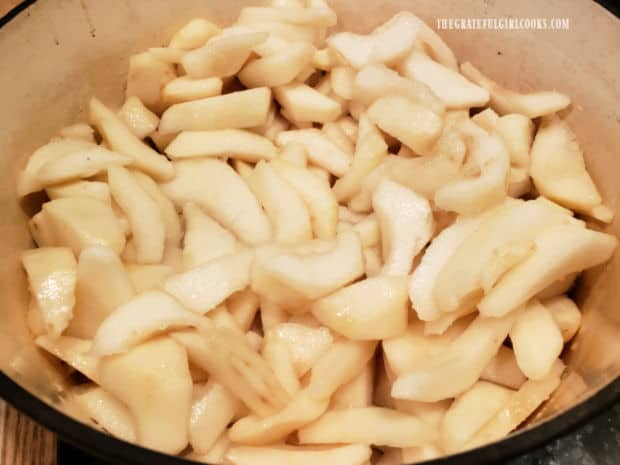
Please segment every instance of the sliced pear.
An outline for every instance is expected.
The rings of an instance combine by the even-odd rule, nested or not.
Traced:
[[[414,79],[427,85],[445,104],[448,109],[465,109],[473,107],[481,107],[486,105],[490,97],[488,90],[469,81],[458,72],[432,60],[418,50],[413,50],[400,66],[399,71],[408,78]]]
[[[287,44],[287,47],[280,52],[258,58],[247,63],[238,75],[239,80],[248,88],[259,87],[263,86],[270,87],[276,87],[286,85],[292,82],[305,66],[309,64],[313,56],[314,50],[310,44],[301,42]]]
[[[310,447],[287,446],[269,447],[232,447],[226,455],[226,459],[235,465],[270,465],[278,463],[285,463],[291,465],[313,465],[319,463],[323,465],[363,465],[370,459],[371,451],[369,446],[357,444],[336,447],[319,449]]]
[[[330,404],[330,410],[345,410],[355,408],[359,408],[370,407],[373,403],[374,377],[374,360],[370,360],[364,370],[352,380],[339,388],[332,396]]]
[[[543,301],[542,303],[544,306],[550,313],[561,332],[564,342],[570,341],[578,331],[581,324],[581,313],[574,301],[565,296],[561,295]]]
[[[508,174],[508,181],[507,192],[508,196],[515,198],[519,198],[524,196],[532,190],[532,184],[528,168],[511,167]]]
[[[496,82],[485,76],[469,62],[461,63],[460,69],[461,73],[467,78],[490,92],[490,106],[495,109],[498,113],[502,114],[518,113],[532,119],[554,113],[563,109],[570,105],[570,98],[564,94],[559,93],[555,91],[545,91],[529,93],[520,93],[506,89],[501,86]]]
[[[183,257],[184,266],[187,270],[192,269],[209,261],[216,258],[233,253],[237,250],[239,246],[233,234],[223,228],[214,220],[202,211],[199,207],[192,203],[186,203],[183,209],[183,215],[185,220],[186,230],[184,238]]]
[[[98,382],[99,378],[98,371],[99,363],[99,359],[90,353],[92,345],[92,341],[66,336],[51,336],[46,335],[38,337],[35,341],[37,345],[64,362],[74,369],[93,381]]]
[[[148,109],[140,100],[137,96],[132,96],[127,99],[121,108],[119,115],[125,123],[137,138],[143,139],[156,130],[159,123],[159,117]]]
[[[441,133],[443,122],[437,114],[420,104],[414,103],[403,97],[384,97],[375,101],[368,109],[368,117],[384,131],[397,139],[418,153],[424,155],[429,154]]]
[[[152,265],[126,264],[126,270],[133,288],[137,294],[159,287],[164,283],[165,279],[173,273],[174,269],[168,265]]]
[[[312,313],[322,324],[350,339],[357,340],[377,340],[397,336],[406,330],[408,317],[407,294],[407,277],[399,277],[381,276],[368,279],[352,284],[314,302],[312,306]]]
[[[323,123],[322,131],[327,137],[330,141],[336,145],[343,151],[347,153],[353,155],[355,148],[354,143],[347,135],[342,129],[338,123],[334,122],[329,122],[324,124]]]
[[[235,292],[244,289],[249,283],[250,268],[254,257],[253,250],[243,250],[238,252],[213,259],[198,267],[186,272],[169,277],[164,284],[165,289],[187,307],[197,312],[205,313],[214,308]]]
[[[252,325],[259,306],[259,299],[258,295],[249,289],[246,289],[235,293],[226,301],[226,305],[228,308],[230,313],[243,331],[248,331]]]
[[[307,167],[307,153],[305,147],[301,143],[297,142],[292,142],[287,144],[286,144],[281,148],[279,158],[284,161],[303,168]]]
[[[275,340],[266,340],[262,348],[262,355],[271,367],[275,375],[284,389],[293,397],[301,390],[301,385],[299,380],[293,363],[292,356],[287,345],[281,341]],[[265,331],[265,325],[263,325],[263,331]]]
[[[277,159],[270,162],[271,166],[296,190],[305,203],[310,214],[312,228],[314,236],[320,239],[332,239],[336,237],[336,232],[338,212],[338,204],[328,182],[314,175],[308,171],[284,160]]]
[[[550,117],[544,119],[536,135],[531,151],[531,175],[538,192],[561,205],[592,216],[592,211],[602,205],[602,199],[592,179],[588,173],[583,158],[583,154],[574,134],[566,122],[556,117]]]
[[[400,12],[367,35],[361,35],[348,32],[342,32],[334,34],[327,41],[329,47],[340,55],[354,68],[359,69],[370,64],[384,64],[388,66],[395,64],[405,57],[414,45],[418,33],[420,21],[412,14],[408,12]]]
[[[499,118],[499,115],[491,108],[486,108],[486,109],[478,113],[471,117],[471,121],[475,123],[487,132],[491,132],[496,130]]]
[[[467,391],[459,396],[450,407],[446,413],[441,424],[440,435],[440,443],[443,450],[447,453],[459,452],[470,438],[507,403],[513,391],[504,387],[484,381],[479,381]]]
[[[405,447],[415,447],[430,443],[435,441],[437,434],[431,427],[412,415],[405,414],[394,410],[378,407],[366,407],[353,409],[332,411],[326,412],[321,418],[299,430],[298,437],[301,444],[328,444],[351,443],[370,444],[378,446]],[[370,429],[368,425],[374,425]]]
[[[318,122],[323,123],[336,120],[341,115],[342,111],[341,105],[336,101],[322,94],[306,84],[294,83],[278,87],[274,91],[275,97],[286,112],[295,121],[302,122]]]
[[[275,241],[285,243],[294,243],[312,239],[310,215],[304,201],[294,188],[268,163],[261,161],[256,165],[252,174],[247,181],[252,190],[261,203],[271,221]]]
[[[70,400],[81,409],[86,416],[98,427],[110,434],[125,441],[132,442],[136,442],[136,435],[133,420],[126,406],[114,397],[100,387],[92,385],[78,386],[72,389],[69,394]]]
[[[485,368],[481,375],[481,380],[487,381],[513,389],[519,389],[527,379],[519,367],[513,350],[505,346],[501,346],[496,355]]]
[[[173,159],[179,159],[193,157],[222,157],[227,156],[254,163],[263,160],[268,160],[276,157],[276,146],[268,139],[248,131],[232,129],[213,131],[185,131],[179,134],[166,148],[165,153]]]
[[[224,463],[225,457],[232,445],[232,444],[228,436],[228,432],[226,431],[219,437],[208,452],[204,454],[193,452],[187,454],[182,457],[188,460],[192,460],[199,463],[216,464]]]
[[[94,130],[91,126],[86,123],[78,123],[62,128],[59,132],[59,136],[62,138],[78,140],[95,143]]]
[[[186,51],[171,48],[167,47],[150,47],[147,52],[157,59],[161,61],[175,65],[181,63],[183,57],[186,53]]]
[[[195,452],[201,453],[205,453],[211,450],[220,436],[225,432],[228,425],[233,419],[235,415],[241,406],[239,400],[235,397],[223,386],[213,381],[209,381],[204,385],[194,389],[194,394],[195,400],[192,405],[189,428],[189,442]]]
[[[126,98],[136,96],[151,110],[157,112],[161,111],[161,88],[168,82],[176,77],[174,66],[155,57],[155,55],[148,52],[143,52],[129,57],[129,69],[127,77]]]
[[[192,79],[187,76],[183,76],[172,80],[165,85],[162,91],[162,98],[165,104],[169,105],[216,96],[221,94],[223,85],[222,79],[215,77],[200,79]]]
[[[388,147],[379,131],[366,115],[361,115],[359,122],[359,126],[357,136],[356,148],[351,167],[334,185],[333,190],[334,194],[339,202],[348,201],[360,190],[364,178],[375,168],[380,164],[387,154]]]
[[[344,66],[337,66],[332,69],[330,73],[331,87],[335,94],[341,98],[347,100],[351,100],[353,93],[353,83],[356,75],[356,71],[350,67]]]
[[[166,231],[158,205],[141,187],[129,171],[120,167],[113,167],[108,169],[108,181],[113,198],[127,216],[129,220],[133,237],[133,242],[136,248],[136,263],[154,264],[161,262],[163,256]]]
[[[502,138],[510,155],[511,163],[516,166],[528,168],[530,164],[530,150],[533,140],[535,127],[533,121],[529,118],[520,114],[508,114],[498,118],[495,129]]]
[[[134,294],[134,289],[121,261],[116,253],[108,247],[102,246],[91,246],[83,250],[80,255],[77,267],[76,303],[73,317],[67,330],[67,335],[88,339],[92,339],[102,321],[118,307],[131,299]]]
[[[28,276],[29,287],[36,300],[37,306],[40,311],[46,331],[53,336],[58,336],[65,330],[73,316],[73,309],[75,302],[76,270],[77,265],[71,249],[67,248],[46,247],[24,251],[20,260]]]
[[[175,204],[179,209],[188,202],[193,202],[203,208],[207,214],[215,219],[225,228],[231,231],[240,239],[249,244],[256,244],[267,241],[271,235],[271,226],[267,217],[261,208],[256,198],[237,173],[225,162],[213,159],[202,159],[175,162],[177,177],[172,181],[161,185],[163,191]]]
[[[101,359],[99,370],[100,386],[124,403],[128,408],[135,422],[137,442],[141,445],[164,453],[175,454],[181,452],[187,445],[192,392],[192,381],[188,366],[187,356],[183,347],[170,338],[157,338],[136,347],[126,353]]]
[[[344,232],[334,241],[331,249],[322,253],[313,253],[304,255],[288,252],[278,248],[272,249],[267,248],[257,251],[256,259],[252,268],[251,284],[254,291],[283,306],[288,310],[298,312],[303,311],[309,301],[322,297],[353,281],[364,273],[363,255],[360,240],[356,233],[350,232]]]
[[[115,114],[97,99],[93,97],[90,101],[89,108],[91,121],[101,134],[108,145],[116,152],[130,156],[134,158],[132,165],[159,180],[166,180],[171,179],[174,175],[174,166],[165,158],[138,139],[116,114]]]
[[[522,304],[552,283],[571,273],[578,272],[605,262],[611,257],[617,245],[617,239],[613,236],[587,229],[575,224],[558,224],[547,229],[535,238],[536,251],[527,259],[508,272],[491,291],[482,300],[479,305],[480,314],[498,316],[510,311]]]
[[[332,142],[318,129],[311,128],[307,129],[294,130],[281,132],[276,139],[276,143],[282,147],[292,143],[299,143],[305,147],[308,157],[308,161],[322,168],[339,177],[344,175],[350,167],[352,159],[351,155],[345,152]]]
[[[317,69],[325,71],[328,71],[342,63],[337,53],[333,50],[329,48],[324,48],[314,52],[312,59],[312,66]]]
[[[287,321],[288,317],[288,313],[278,304],[266,298],[262,297],[260,299],[260,319],[263,332],[267,332],[276,326]]]
[[[384,261],[383,274],[395,276],[403,276],[410,273],[414,259],[430,240],[432,236],[434,225],[432,210],[428,201],[411,190],[390,180],[386,179],[379,183],[372,196],[372,203],[380,226]]]
[[[261,87],[252,89],[185,102],[175,104],[168,108],[162,116],[159,128],[160,133],[165,134],[183,131],[193,131],[244,128],[249,128],[259,126],[265,123],[268,114],[271,101],[271,92],[269,88]]]
[[[219,27],[207,20],[202,18],[194,18],[187,23],[174,34],[169,43],[168,47],[184,50],[191,50],[200,47],[206,43],[208,39],[219,33],[220,29]]]
[[[108,183],[96,181],[72,181],[66,183],[53,186],[46,188],[46,192],[49,198],[53,200],[60,198],[73,197],[90,197],[106,203],[111,203],[111,198]]]

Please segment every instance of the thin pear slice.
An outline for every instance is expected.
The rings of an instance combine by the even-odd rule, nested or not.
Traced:
[[[381,232],[384,262],[383,273],[394,276],[402,276],[410,273],[414,259],[431,239],[434,227],[434,222],[431,208],[428,200],[418,195],[413,191],[389,179],[385,179],[379,183],[372,196],[373,207],[377,216]]]
[[[167,83],[162,90],[162,97],[165,104],[169,105],[216,96],[221,94],[223,85],[222,79],[214,77],[202,79],[192,79],[187,76],[182,76]]]
[[[94,130],[90,125],[86,123],[77,123],[63,128],[59,132],[59,136],[62,138],[85,141],[95,143]]]
[[[109,188],[107,183],[98,181],[73,181],[46,188],[46,192],[51,201],[58,198],[73,197],[91,197],[106,203],[111,203],[111,198]]]
[[[291,353],[287,345],[281,341],[273,339],[265,341],[262,348],[262,355],[270,366],[282,386],[291,397],[295,396],[301,389],[301,385],[294,366]],[[262,328],[265,328],[264,323]]]
[[[530,150],[533,140],[535,127],[533,121],[529,118],[523,115],[517,114],[508,114],[498,118],[495,129],[502,138],[510,155],[511,163],[515,166],[527,168],[530,166]]]
[[[504,315],[525,302],[552,283],[571,273],[582,271],[605,262],[612,256],[617,245],[617,239],[613,236],[584,228],[574,224],[558,224],[547,229],[535,238],[536,251],[531,256],[508,272],[491,291],[480,301],[479,308],[481,314],[489,316],[497,316]]]
[[[127,82],[125,95],[126,99],[136,96],[151,110],[158,113],[162,110],[161,89],[165,84],[176,77],[174,65],[158,58],[152,53],[147,51],[129,56],[129,63],[127,77]]]
[[[473,107],[481,107],[486,105],[490,97],[489,92],[484,88],[469,81],[458,72],[432,60],[420,51],[413,50],[400,66],[399,70],[405,77],[416,80],[425,84],[443,101],[448,109],[465,109]]]
[[[77,268],[76,303],[73,316],[66,333],[69,335],[86,339],[92,339],[103,320],[118,307],[131,299],[134,294],[134,289],[121,261],[116,253],[107,247],[101,246],[93,246],[84,249],[79,257]]]
[[[116,114],[115,114],[97,99],[93,97],[90,101],[89,109],[91,122],[96,127],[112,150],[125,155],[133,157],[132,166],[152,176],[156,179],[162,181],[170,179],[174,176],[174,166],[165,158],[138,139]]]
[[[332,411],[326,412],[321,418],[299,430],[298,437],[301,444],[332,444],[349,443],[370,444],[378,446],[405,447],[415,447],[434,442],[437,436],[436,431],[417,417],[386,408],[376,407],[366,407],[353,409]],[[367,425],[374,425],[370,429]]]
[[[88,378],[95,382],[99,382],[98,367],[99,369],[99,359],[91,354],[92,342],[88,340],[65,336],[53,337],[45,335],[38,337],[35,341],[37,345],[64,362]]]
[[[212,131],[185,131],[179,134],[166,148],[165,153],[173,159],[178,159],[196,157],[230,157],[253,163],[264,160],[275,158],[277,154],[275,145],[268,139],[248,131],[233,129]]]
[[[24,251],[21,258],[22,264],[28,276],[29,287],[36,300],[46,331],[53,336],[58,336],[65,330],[73,316],[73,309],[75,302],[76,273],[77,265],[71,249],[50,247],[48,248],[41,248]]]
[[[249,244],[257,244],[267,241],[271,236],[271,226],[267,217],[249,188],[236,172],[225,162],[213,159],[202,159],[175,162],[177,177],[172,181],[161,185],[164,192],[175,204],[179,209],[188,202],[193,202],[203,208],[207,214],[213,218],[243,241]]]
[[[152,265],[126,264],[126,270],[132,286],[137,295],[145,291],[160,287],[164,282],[167,277],[174,273],[174,268],[168,265]]]
[[[156,130],[159,123],[159,117],[148,109],[140,100],[138,97],[132,96],[127,99],[121,108],[119,115],[138,139],[143,139]]]
[[[544,91],[529,93],[520,93],[505,88],[484,75],[475,67],[470,62],[461,63],[460,70],[463,75],[475,83],[489,91],[490,95],[490,106],[496,110],[499,114],[519,113],[533,119],[538,117],[543,116],[557,112],[567,107],[571,102],[569,97],[556,91]]]
[[[513,389],[519,389],[527,379],[519,367],[513,350],[505,346],[501,346],[496,355],[485,368],[481,375],[481,380],[487,381]]]
[[[329,410],[345,410],[353,408],[359,408],[368,407],[373,404],[373,398],[375,365],[374,360],[370,360],[364,370],[349,382],[341,386],[333,395],[330,402]]]
[[[310,62],[313,56],[314,51],[310,44],[301,42],[287,44],[287,47],[279,52],[267,55],[257,59],[249,61],[239,73],[238,78],[248,88],[265,86],[268,87],[277,87],[291,83],[295,78]]]
[[[192,379],[189,371],[186,352],[182,346],[170,338],[157,338],[136,347],[126,353],[101,359],[99,370],[100,386],[126,404],[135,422],[138,444],[164,453],[175,454],[181,452],[187,445],[192,392]]]
[[[219,27],[207,20],[202,18],[195,18],[191,20],[176,32],[171,39],[168,46],[172,48],[183,50],[191,50],[200,47],[206,43],[209,38],[219,33],[220,29]]]
[[[550,313],[561,332],[564,342],[570,341],[578,331],[581,324],[581,312],[573,300],[563,295],[560,295],[543,301],[542,303]]]
[[[352,284],[314,302],[312,306],[312,313],[322,324],[350,339],[357,340],[377,340],[397,336],[406,330],[408,317],[407,294],[407,277],[378,276]]]
[[[261,161],[255,167],[252,174],[247,180],[248,184],[261,203],[272,223],[274,240],[283,243],[295,243],[312,239],[310,216],[305,203],[294,188],[268,163]]]
[[[530,172],[535,185],[540,194],[566,207],[592,216],[592,211],[602,205],[602,199],[592,179],[586,169],[582,151],[573,132],[565,121],[557,117],[549,117],[544,119],[536,135],[531,151],[531,163]]]
[[[331,448],[323,448],[319,449],[308,447],[285,446],[275,447],[233,447],[226,453],[226,459],[235,465],[271,465],[275,464],[302,465],[314,465],[318,463],[325,465],[363,465],[370,459],[371,451],[369,446],[358,444],[354,445],[348,445]]]
[[[331,121],[335,121],[342,113],[342,107],[336,100],[324,95],[308,85],[299,83],[293,83],[274,88],[274,95],[277,100],[285,111],[290,115],[293,120],[301,122],[316,122],[325,123]]]
[[[155,334],[168,330],[183,327],[199,325],[199,317],[194,313],[184,308],[173,298],[161,291],[148,291],[133,298],[113,311],[99,326],[93,340],[92,353],[101,356],[105,356],[124,352]]]
[[[271,166],[296,190],[305,203],[310,214],[312,230],[315,237],[319,239],[332,239],[336,237],[336,231],[338,216],[338,203],[330,187],[329,183],[303,168],[297,166],[284,160],[277,159],[270,162]]]

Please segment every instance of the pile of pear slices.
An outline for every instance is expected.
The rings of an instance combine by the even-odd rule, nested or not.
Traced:
[[[22,254],[32,297],[26,318],[37,345],[80,374],[82,381],[65,392],[78,418],[115,436],[152,449],[205,462],[244,465],[300,464],[355,465],[408,463],[460,451],[501,438],[519,426],[559,385],[564,366],[558,356],[580,327],[580,310],[566,295],[579,272],[607,261],[616,247],[616,238],[590,229],[574,213],[605,223],[613,218],[588,173],[575,135],[559,115],[571,102],[558,92],[517,93],[503,88],[468,63],[459,64],[442,38],[410,12],[401,12],[367,35],[327,31],[336,24],[336,14],[323,0],[274,0],[271,6],[244,8],[233,26],[222,28],[204,19],[193,19],[166,45],[130,57],[126,99],[120,110],[91,98],[87,122],[63,128],[55,138],[32,154],[17,182],[21,197],[43,190],[49,199],[28,222],[37,247]]]

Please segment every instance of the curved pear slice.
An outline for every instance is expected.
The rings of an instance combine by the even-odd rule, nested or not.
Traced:
[[[482,296],[482,272],[496,259],[495,251],[511,243],[532,241],[542,232],[553,225],[571,221],[572,217],[540,200],[528,201],[512,200],[497,208],[480,223],[479,227],[464,240],[450,256],[437,275],[433,292],[437,307],[444,312],[454,312],[475,302]]]
[[[579,309],[575,303],[568,297],[561,295],[543,301],[542,303],[550,313],[561,332],[564,342],[570,341],[576,334],[580,326],[582,317]]]
[[[336,120],[343,113],[341,104],[336,100],[324,95],[308,85],[301,83],[291,83],[274,89],[274,95],[278,102],[289,117],[296,122],[317,122],[324,123]]]
[[[269,87],[276,87],[291,83],[295,78],[310,62],[313,56],[314,52],[313,48],[309,44],[301,42],[287,44],[287,47],[280,51],[251,61],[245,65],[238,75],[239,80],[248,88],[264,86]]]
[[[325,465],[363,465],[368,462],[371,455],[371,450],[369,446],[359,444],[355,444],[317,450],[316,448],[288,446],[272,447],[233,447],[226,453],[226,459],[235,465],[269,465],[278,464],[299,465],[314,465],[318,464]]]
[[[271,166],[294,188],[306,204],[310,215],[313,234],[319,239],[332,239],[336,237],[337,224],[338,218],[338,202],[330,187],[329,183],[303,168],[295,165],[284,160],[277,159],[270,162]]]
[[[613,236],[584,228],[574,224],[557,224],[544,231],[535,238],[536,251],[527,259],[508,272],[491,291],[482,300],[479,305],[480,314],[488,316],[498,316],[503,315],[524,303],[543,289],[559,279],[571,273],[578,272],[605,262],[611,257],[617,245],[617,239]]]
[[[234,233],[239,239],[249,244],[257,244],[269,240],[271,233],[271,226],[265,214],[262,210],[256,198],[237,173],[225,162],[213,159],[202,159],[174,162],[178,174],[173,181],[161,185],[164,192],[175,204],[179,209],[188,202],[193,202],[200,206],[224,227]]]
[[[453,70],[458,71],[458,62],[456,57],[453,52],[437,32],[423,21],[418,18],[418,24],[419,28],[418,33],[418,40],[427,46],[433,59],[442,65]]]
[[[431,239],[434,227],[434,223],[431,206],[427,200],[409,189],[389,179],[385,179],[379,183],[372,196],[372,203],[380,225],[384,261],[383,274],[398,276],[410,274],[414,259]]]
[[[172,80],[166,84],[162,90],[162,98],[165,104],[170,105],[220,95],[222,91],[223,84],[222,79],[218,78],[192,79],[187,76],[183,76]]]
[[[529,93],[521,93],[506,89],[494,81],[484,75],[475,67],[469,61],[461,64],[460,69],[461,73],[466,77],[483,88],[487,89],[490,94],[490,106],[496,110],[499,114],[519,113],[533,119],[542,116],[557,112],[567,107],[571,102],[569,97],[564,94],[553,91],[545,91]]]
[[[357,340],[377,340],[397,336],[406,330],[408,317],[407,294],[407,277],[399,277],[379,276],[352,284],[314,302],[311,309],[314,316],[324,325],[350,339]]]
[[[45,336],[39,336],[35,341],[37,345],[64,362],[93,381],[97,383],[99,378],[98,373],[99,359],[91,354],[92,342],[88,340],[64,336],[55,337]]]
[[[448,109],[465,109],[473,107],[481,107],[486,105],[490,97],[489,92],[484,88],[471,82],[458,72],[432,60],[420,51],[413,50],[400,66],[399,70],[406,77],[426,84],[444,103]]]
[[[535,127],[533,121],[529,118],[520,114],[508,114],[498,118],[495,129],[502,138],[510,155],[511,163],[515,166],[527,169],[530,165],[530,150],[534,135]]]
[[[121,118],[134,134],[134,135],[140,139],[144,139],[156,130],[159,123],[159,117],[148,109],[137,96],[132,96],[127,99],[121,108],[119,115]],[[161,49],[159,50],[170,51],[169,49]]]
[[[538,192],[561,205],[591,216],[594,209],[602,205],[602,199],[592,179],[586,169],[582,151],[574,134],[566,122],[557,117],[549,117],[544,119],[536,135],[531,151],[531,175]]]
[[[162,181],[170,179],[174,176],[174,167],[167,159],[145,144],[133,134],[120,118],[97,99],[93,97],[90,101],[89,109],[91,121],[101,134],[112,150],[134,158],[132,165],[157,179]]]
[[[140,445],[165,453],[174,454],[181,452],[187,445],[192,392],[192,382],[185,349],[171,338],[157,338],[136,347],[126,353],[101,359],[99,370],[100,386],[124,403],[128,408],[135,422],[137,441]]]
[[[208,39],[220,32],[219,27],[207,20],[202,18],[195,18],[191,20],[176,32],[171,39],[168,46],[172,48],[183,50],[191,50],[199,47],[205,44]]]
[[[77,197],[91,197],[93,198],[109,204],[111,203],[111,198],[109,188],[107,183],[98,181],[83,181],[74,181],[46,188],[46,192],[51,201],[58,198]]]
[[[92,350],[91,352],[99,356],[105,356],[125,352],[137,344],[147,339],[153,335],[169,329],[191,326],[198,326],[199,316],[181,306],[175,299],[160,291],[149,291],[135,297],[112,312],[100,325],[94,337]]]
[[[127,216],[129,220],[133,236],[133,240],[136,250],[136,263],[148,263],[153,264],[161,262],[163,257],[165,240],[165,228],[158,205],[141,187],[129,171],[120,167],[110,167],[108,171],[108,181],[113,198]]]
[[[272,223],[275,241],[285,243],[295,243],[312,239],[310,216],[307,207],[295,189],[284,179],[278,173],[270,164],[262,161],[255,166],[252,175],[247,179],[248,184],[261,203]]]
[[[370,444],[378,446],[401,447],[415,447],[434,442],[437,438],[437,433],[433,428],[414,416],[390,409],[378,407],[368,407],[326,412],[321,418],[299,430],[298,437],[301,444],[330,444],[351,443]],[[374,425],[370,429],[368,425]]]
[[[501,346],[496,355],[485,368],[481,375],[481,380],[487,381],[513,389],[519,389],[527,379],[519,367],[513,350],[505,346]]]
[[[132,286],[137,294],[156,288],[160,287],[164,282],[167,277],[173,274],[174,270],[171,266],[165,265],[150,265],[126,264],[126,270]]]
[[[28,276],[29,287],[35,299],[43,321],[46,331],[53,336],[58,336],[66,329],[73,315],[73,309],[75,302],[76,273],[77,265],[71,249],[67,248],[46,247],[24,251],[21,258],[22,264]]]

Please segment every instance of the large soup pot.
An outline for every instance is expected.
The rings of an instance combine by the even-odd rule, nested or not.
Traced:
[[[0,173],[0,396],[71,444],[116,464],[178,465],[190,462],[125,443],[72,419],[70,409],[62,403],[64,381],[34,348],[24,322],[27,304],[27,285],[19,260],[20,252],[32,245],[25,223],[32,203],[19,202],[15,194],[16,175],[30,153],[64,126],[84,118],[85,104],[92,94],[111,104],[121,102],[129,55],[148,47],[162,45],[175,29],[194,16],[203,16],[221,24],[232,22],[245,2],[238,0],[41,0],[32,4],[0,29]],[[366,32],[401,10],[411,10],[435,27],[437,18],[483,18],[488,17],[569,18],[570,30],[449,30],[439,31],[462,62],[468,59],[504,85],[520,90],[557,89],[571,96],[573,103],[569,118],[585,151],[588,168],[608,205],[620,216],[620,184],[618,180],[620,140],[620,22],[608,12],[591,0],[554,1],[471,0],[329,0],[337,12],[341,29]],[[480,464],[494,462],[531,449],[572,428],[620,397],[620,252],[610,263],[589,272],[580,280],[574,295],[584,314],[582,328],[565,354],[568,375],[548,403],[529,420],[527,427],[501,441],[480,448],[432,462],[438,464]],[[620,237],[619,219],[605,229]]]

